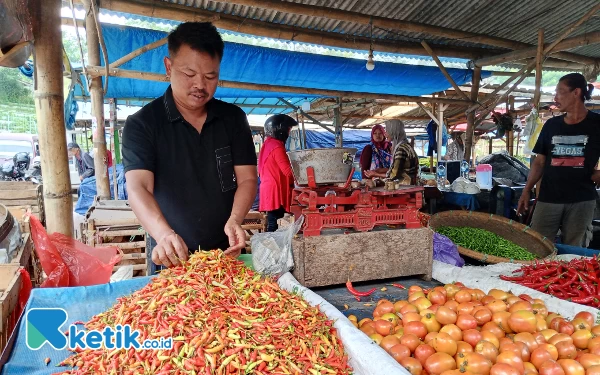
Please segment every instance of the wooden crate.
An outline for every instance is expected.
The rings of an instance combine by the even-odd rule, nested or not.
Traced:
[[[124,253],[121,262],[114,266],[114,271],[126,265],[133,265],[134,276],[147,276],[146,249],[146,233],[141,226],[136,216],[128,205],[127,201],[111,200],[100,200],[96,198],[86,215],[86,221],[82,229],[86,244],[95,247],[117,247]]]
[[[431,280],[433,253],[433,232],[427,228],[417,229],[394,229],[344,234],[324,234],[320,236],[306,237],[300,236],[294,239],[292,244],[294,261],[293,275],[301,284],[307,287],[313,287],[344,284],[349,278],[353,281],[366,281],[407,276],[418,275],[427,280]]]
[[[15,327],[21,313],[18,302],[20,292],[22,285],[22,278],[19,269],[22,268],[19,264],[0,264],[0,352],[4,349]]]
[[[246,253],[251,253],[251,249],[250,240],[252,236],[256,233],[263,233],[266,229],[266,215],[261,212],[250,211],[246,216],[241,226],[246,233],[247,238],[246,241]]]
[[[27,210],[31,210],[32,214],[36,216],[44,225],[45,221],[45,215],[43,199],[43,189],[42,185],[38,185],[28,181],[2,181],[0,184],[0,204],[4,204],[18,221],[23,218]]]

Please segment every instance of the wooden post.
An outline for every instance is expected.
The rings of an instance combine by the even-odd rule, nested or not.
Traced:
[[[571,25],[556,39],[548,46],[544,48],[543,54],[547,55],[549,53],[553,50],[555,46],[568,36],[578,27],[592,17],[596,13],[600,10],[600,2],[593,7],[582,17],[578,21]]]
[[[98,76],[91,79],[90,91],[92,107],[92,132],[94,156],[95,175],[96,179],[97,195],[104,199],[110,199],[110,185],[108,175],[106,159],[107,151],[105,133],[104,110],[104,98],[102,86],[102,78]],[[88,62],[92,65],[98,66],[100,63],[99,37],[96,26],[96,22],[93,11],[91,7],[94,0],[82,0],[86,14],[86,33],[88,49]],[[104,64],[109,64],[105,60]]]
[[[335,133],[335,143],[336,147],[343,147],[343,132],[342,125],[341,108],[340,110],[341,104],[341,97],[336,98],[338,105],[334,110]]]
[[[447,71],[438,57],[428,44],[426,41],[422,41],[421,44],[436,63],[439,68],[448,81],[452,86],[458,94],[466,100],[469,100],[469,97],[463,92],[450,75]]]
[[[116,99],[112,98],[109,101],[110,110],[109,108],[110,120],[110,132],[114,138],[115,131],[118,122],[117,118],[117,114]],[[113,177],[113,185],[114,199],[118,201],[118,188],[116,170],[116,165],[115,154],[114,150],[112,146],[114,142],[111,142],[111,146],[110,148],[113,159],[112,173]],[[115,147],[117,144],[115,141]]]
[[[489,145],[488,154],[492,154],[493,152],[493,139],[490,135],[489,141]]]
[[[544,57],[543,53],[544,45],[544,30],[540,29],[538,32],[538,43],[536,61],[535,86],[535,91],[534,95],[533,104],[534,108],[538,109],[541,95],[542,66],[543,59]]]
[[[52,233],[59,233],[73,237],[73,203],[66,143],[66,132],[64,115],[62,40],[60,15],[61,9],[61,0],[45,0],[37,3],[39,7],[38,18],[34,23],[35,75],[35,101],[40,149],[42,173],[44,177],[43,190],[47,232]]]
[[[465,139],[465,160],[469,161],[471,158],[471,150],[473,143],[473,138],[475,127],[475,112],[473,111],[467,114],[467,127]],[[470,97],[473,102],[477,102],[479,89],[481,74],[481,67],[475,67],[473,71],[472,80],[472,84],[471,93]]]

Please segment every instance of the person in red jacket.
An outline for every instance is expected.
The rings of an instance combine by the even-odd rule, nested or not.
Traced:
[[[260,178],[259,210],[267,213],[267,231],[272,232],[278,229],[277,219],[283,218],[286,211],[290,210],[292,191],[294,184],[294,180],[290,162],[286,152],[285,145],[292,127],[299,125],[292,117],[282,114],[278,114],[268,118],[265,123],[264,127],[266,139],[260,151],[258,163],[258,170]]]

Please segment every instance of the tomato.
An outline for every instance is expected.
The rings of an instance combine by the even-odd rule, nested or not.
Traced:
[[[398,343],[387,350],[390,355],[398,362],[403,358],[409,357],[411,356],[411,352],[409,348],[402,344]]]
[[[409,296],[415,293],[416,292],[423,292],[423,290],[420,286],[416,285],[411,285],[408,290],[408,294]]]
[[[472,346],[474,347],[482,340],[482,336],[481,332],[480,332],[475,329],[470,329],[463,331],[463,341],[467,342],[468,343]]]
[[[532,303],[532,309],[535,314],[545,319],[548,315],[548,311],[546,306],[545,305],[545,304],[534,303],[533,305]]]
[[[547,351],[551,356],[553,360],[558,360],[558,352],[557,348],[553,345],[549,344],[540,344],[539,348]]]
[[[507,321],[510,329],[517,333],[526,332],[534,333],[536,329],[536,318],[533,312],[525,310],[521,310],[516,312],[511,313]]]
[[[384,314],[387,313],[393,313],[394,311],[394,304],[388,300],[384,300],[386,299],[378,301],[377,308],[379,308]]]
[[[573,343],[573,338],[572,340],[571,336],[561,333],[560,333],[551,337],[548,341],[549,344],[557,346],[556,345],[556,344],[562,341],[566,341],[570,343]]]
[[[536,367],[530,362],[524,362],[525,375],[537,375],[538,373],[538,371]]]
[[[600,375],[600,365],[594,365],[596,366],[592,366],[587,369],[586,370],[586,375]]]
[[[522,299],[516,296],[512,295],[506,299],[506,302],[509,307],[509,308],[516,303],[519,302],[523,301]]]
[[[420,311],[427,309],[433,304],[425,297],[419,297],[419,298],[412,302],[417,308]]]
[[[498,348],[490,342],[485,340],[481,340],[474,348],[474,352],[481,354],[483,356],[494,363],[496,362],[496,359],[499,353]]]
[[[504,351],[499,354],[496,359],[496,363],[503,363],[507,364],[511,366],[517,370],[519,374],[524,375],[524,368],[523,361],[520,355],[512,351]]]
[[[487,331],[493,334],[499,339],[503,337],[505,337],[506,334],[504,330],[499,327],[498,324],[492,321],[485,324],[481,327],[481,331],[483,332]]]
[[[475,304],[472,302],[462,302],[464,303],[460,303],[457,308],[457,313],[458,315],[463,314],[468,314],[472,315],[472,313],[475,307]]]
[[[397,336],[389,335],[390,336],[385,336],[381,341],[379,345],[385,350],[389,353],[389,350],[394,346],[400,344],[400,340]]]
[[[407,312],[409,313],[402,314],[402,321],[403,325],[405,325],[410,322],[419,321],[421,321],[421,317],[422,318],[420,314],[413,312]]]
[[[546,329],[539,332],[544,336],[544,337],[546,341],[549,341],[551,337],[552,337],[557,334],[558,334],[558,332],[554,330],[550,329]]]
[[[551,320],[548,326],[549,326],[549,328],[556,330],[557,332],[561,332],[559,330],[559,324],[562,322],[566,322],[564,318],[560,317],[555,317],[555,318]]]
[[[501,340],[499,348],[499,352],[501,353],[507,351],[511,351],[519,355],[520,357],[521,353],[521,348],[519,347],[513,342],[506,338],[505,338]]]
[[[561,341],[555,345],[557,349],[558,353],[559,359],[574,359],[577,355],[577,349],[574,344],[567,341]]]
[[[499,348],[500,344],[499,343],[499,339],[492,333],[488,331],[481,331],[482,339],[491,343],[497,348]]]
[[[473,347],[469,344],[463,341],[457,341],[457,354],[463,353],[467,353],[472,352],[474,351]]]
[[[595,325],[593,326],[592,326],[591,330],[594,335],[599,336],[600,336],[600,325]]]
[[[470,374],[479,375],[488,375],[490,371],[493,364],[491,361],[478,353],[474,352],[472,353],[466,353],[463,360],[457,364],[461,372],[465,372]]]
[[[426,326],[420,321],[412,321],[414,322],[409,322],[405,324],[404,325],[404,331],[405,335],[408,334],[413,334],[419,338],[420,340],[424,339],[428,332]]]
[[[560,365],[556,362],[550,360],[545,362],[540,366],[539,370],[539,374],[542,375],[566,375],[564,371]]]
[[[457,326],[462,330],[475,329],[477,326],[477,322],[473,316],[468,314],[459,314],[457,318],[456,325]]]
[[[435,314],[441,305],[435,304],[433,304],[433,305],[429,307],[429,311],[430,310]]]
[[[595,337],[590,340],[589,339],[588,345],[588,349],[592,350],[593,349],[597,347],[600,347],[600,337]]]
[[[518,370],[505,363],[495,363],[490,370],[490,375],[521,375],[518,371]]]
[[[441,325],[436,319],[434,314],[426,314],[421,320],[421,321],[425,326],[427,330],[427,332],[437,332],[441,329]]]
[[[427,344],[433,339],[437,336],[438,332],[432,332],[428,333],[423,341],[426,345]]]
[[[446,302],[447,298],[446,299],[446,294],[438,290],[434,290],[429,293],[427,297],[432,304],[435,304],[442,305]]]
[[[403,306],[400,310],[400,314],[403,315],[410,312],[414,313],[418,313],[418,311],[417,307],[409,303],[407,305]]]
[[[426,298],[426,295],[422,292],[416,292],[412,294],[409,294],[409,296],[407,299],[409,303],[414,304],[415,301],[420,298]]]
[[[574,333],[575,329],[574,325],[570,322],[564,321],[564,320],[560,322],[559,323],[558,328],[558,332],[561,333],[568,334],[566,335],[571,335]]]
[[[586,370],[591,367],[594,366],[600,365],[600,356],[593,354],[587,353],[583,353],[578,356],[577,360]]]
[[[533,335],[534,339],[538,345],[547,343],[547,342],[544,336],[539,332],[535,332]]]
[[[519,350],[520,351],[521,359],[524,361],[522,362],[526,362],[530,361],[530,354],[531,352],[529,348],[525,343],[521,342],[515,342],[515,344]]]
[[[450,324],[446,325],[440,329],[440,333],[445,333],[451,336],[455,341],[459,341],[463,340],[463,332],[460,328],[453,324]]]
[[[445,306],[440,306],[436,312],[435,317],[438,322],[443,325],[449,324],[453,324],[456,322],[457,316],[456,312]]]
[[[479,301],[486,296],[485,292],[484,292],[480,289],[471,289],[472,302],[473,301]]]
[[[411,375],[422,375],[423,371],[423,366],[419,361],[414,358],[409,357],[405,357],[398,360],[399,364],[403,366]]]
[[[457,344],[455,340],[449,335],[445,333],[440,333],[429,343],[438,353],[441,352],[449,354],[450,356],[454,356],[457,351]]]
[[[435,349],[431,346],[427,344],[422,344],[417,347],[414,351],[414,357],[418,360],[419,360],[423,366],[427,358],[436,353]]]
[[[473,315],[479,326],[482,326],[492,320],[492,313],[488,308],[484,307],[483,307],[477,311]]]
[[[457,368],[455,359],[447,353],[439,352],[432,355],[426,360],[424,368],[431,375],[439,375],[443,372],[449,370],[453,370]]]
[[[488,293],[488,294],[496,299],[503,300],[503,301],[507,299],[510,295],[510,294],[502,290],[496,289],[491,289]]]
[[[453,284],[447,284],[443,286],[446,291],[447,295],[446,294],[447,299],[453,299],[455,295],[460,289],[457,285]]]
[[[496,323],[505,333],[514,333],[514,332],[510,327],[508,323],[508,319],[512,314],[507,311],[501,311],[493,313],[492,318],[492,322]]]
[[[514,342],[522,342],[528,347],[530,351],[532,351],[538,348],[539,346],[534,337],[531,333],[527,332],[523,332],[515,335],[513,339]]]
[[[406,346],[413,352],[418,346],[422,344],[421,340],[418,337],[413,334],[404,334],[400,339],[401,344]]]
[[[591,330],[592,326],[588,323],[588,321],[582,318],[576,318],[571,321],[575,329],[575,331],[583,329]]]
[[[508,311],[512,313],[524,310],[533,312],[533,309],[531,303],[518,299],[520,300],[511,305]]]
[[[574,316],[574,320],[577,319],[581,319],[586,320],[590,327],[594,326],[595,322],[595,318],[593,314],[589,312],[585,311],[581,311]]]
[[[405,300],[401,300],[394,303],[394,311],[395,313],[399,313],[402,307],[409,304],[409,302]]]
[[[359,328],[363,326],[363,324],[367,323],[368,322],[372,322],[372,319],[368,318],[363,318],[365,319],[361,319],[358,323]]]
[[[456,312],[459,304],[457,301],[453,300],[449,300],[443,305],[446,307],[455,312]]]
[[[548,316],[546,317],[546,321],[550,328],[552,320],[558,317],[559,318],[563,318],[559,315],[561,314],[551,313],[549,312]]]
[[[389,321],[394,327],[394,328],[400,324],[401,324],[401,322],[398,316],[394,313],[386,313],[381,316],[381,319]]]
[[[543,316],[539,315],[535,315],[536,317],[536,331],[539,331],[537,332],[544,330],[548,328],[548,326]]]
[[[540,366],[545,362],[547,361],[554,360],[552,354],[551,356],[550,352],[542,348],[538,348],[531,353],[531,357],[530,362],[539,370]]]
[[[456,293],[454,297],[454,300],[460,304],[461,303],[466,302],[470,302],[472,299],[472,297],[469,289],[463,289]]]
[[[496,300],[493,296],[487,295],[480,300],[480,302],[484,305],[486,305],[495,300]]]
[[[494,313],[508,310],[508,307],[504,300],[496,299],[491,302],[485,305],[492,313]]]
[[[579,349],[587,349],[589,344],[589,341],[594,337],[591,331],[587,329],[581,329],[576,331],[570,336],[573,340],[574,345]]]
[[[383,336],[377,333],[376,333],[369,335],[369,339],[370,337],[377,345],[381,345],[380,344],[383,339]]]

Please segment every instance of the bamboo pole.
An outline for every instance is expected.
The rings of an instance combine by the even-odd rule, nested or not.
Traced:
[[[527,48],[510,52],[495,56],[485,57],[474,61],[475,65],[478,66],[483,67],[491,65],[496,65],[513,61],[536,57],[538,46]],[[592,32],[563,40],[554,47],[553,51],[561,51],[583,46],[600,43],[600,32]],[[588,58],[584,57],[578,60],[586,65],[593,65],[596,59],[592,58]],[[555,52],[550,54],[554,56],[558,53]],[[548,44],[543,47],[550,46],[550,44]]]
[[[219,87],[266,91],[271,92],[285,92],[292,93],[321,95],[331,97],[338,97],[338,96],[355,98],[376,99],[384,99],[403,102],[414,102],[418,101],[425,102],[438,102],[446,104],[452,104],[461,105],[470,104],[470,102],[458,99],[411,96],[387,94],[381,94],[343,91],[337,90],[320,89],[273,85],[227,81],[219,81]],[[109,69],[109,76],[128,78],[151,80],[155,81],[168,82],[168,80],[164,74],[142,72],[138,71],[119,69]],[[104,73],[104,68],[99,66],[87,66],[88,74],[93,77],[101,77]]]
[[[471,156],[471,150],[473,143],[473,138],[475,127],[475,112],[467,112],[467,128],[465,138],[465,160],[470,160]],[[477,101],[481,77],[481,68],[476,66],[474,69],[472,77],[471,98],[472,101]]]
[[[346,118],[355,119],[363,119],[386,120],[391,120],[393,119],[407,121],[428,121],[432,119],[431,117],[427,116],[415,116],[405,115],[383,116],[356,115],[353,114],[345,116]],[[434,120],[437,121],[437,119]]]
[[[110,64],[110,68],[116,68],[122,65],[140,55],[146,52],[157,48],[167,43],[168,37],[166,37],[141,47],[129,53]]]
[[[454,80],[447,71],[438,57],[426,41],[422,41],[421,44],[435,62],[443,74],[452,86],[459,94],[461,96],[466,100],[470,100],[468,96],[461,90]]]
[[[582,17],[576,22],[571,25],[556,39],[548,46],[544,48],[543,54],[546,55],[552,51],[558,43],[559,43],[568,36],[578,27],[592,17],[596,13],[600,10],[600,2],[593,7]]]
[[[61,0],[46,0],[37,4],[39,10],[37,20],[33,23],[34,27],[35,68],[34,91],[40,150],[42,156],[41,161],[42,173],[44,177],[43,190],[46,225],[48,233],[59,233],[73,237],[73,203],[66,143],[66,133],[64,121],[63,66],[62,53],[62,37],[60,23]]]
[[[110,199],[110,186],[106,161],[107,149],[106,145],[104,113],[104,99],[101,75],[105,74],[107,68],[103,67],[98,67],[103,72],[99,75],[95,76],[91,79],[90,90],[92,109],[92,130],[96,184],[98,196],[104,199]],[[86,16],[86,33],[88,49],[88,61],[91,65],[98,66],[100,63],[99,36],[97,30],[95,17],[91,7],[94,0],[83,0]]]
[[[534,95],[533,104],[534,108],[538,109],[541,95],[541,91],[542,69],[542,61],[544,56],[543,52],[544,46],[544,29],[540,29],[538,32],[538,43],[536,60],[535,87],[535,91]]]
[[[429,119],[433,120],[438,126],[440,125],[439,120],[435,115],[424,106],[421,102],[417,102],[417,104],[429,117]]]
[[[31,42],[27,41],[25,41],[19,43],[15,45],[8,51],[4,54],[3,55],[1,51],[0,54],[0,65],[2,65],[1,63],[5,60],[7,60],[18,53],[23,49],[31,45]]]

